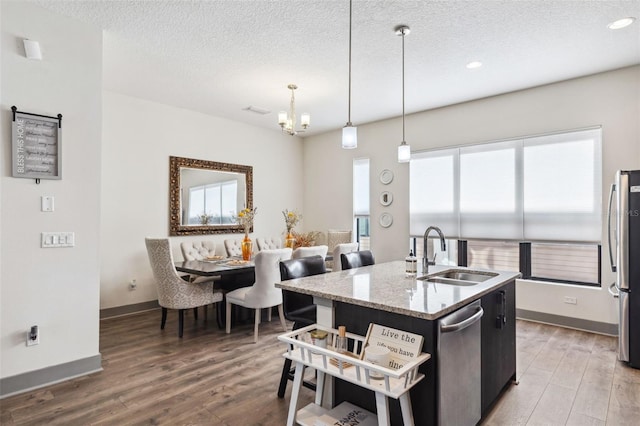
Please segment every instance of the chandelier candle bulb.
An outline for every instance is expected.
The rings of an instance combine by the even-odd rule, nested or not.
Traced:
[[[310,115],[307,113],[303,113],[301,116],[301,126],[306,129],[310,124]]]
[[[287,123],[287,112],[285,111],[280,111],[278,114],[278,122],[281,126]]]

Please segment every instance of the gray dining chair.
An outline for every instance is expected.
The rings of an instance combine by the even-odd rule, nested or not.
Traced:
[[[352,230],[343,230],[329,229],[327,235],[327,244],[329,252],[332,252],[338,244],[347,243],[352,242]]]
[[[214,291],[213,282],[210,278],[204,277],[199,278],[192,282],[186,281],[179,276],[176,270],[169,239],[165,238],[154,239],[146,237],[145,242],[149,259],[155,280],[158,297],[158,302],[162,309],[161,330],[165,327],[168,309],[178,309],[178,337],[183,338],[184,311],[185,310],[223,301],[223,294],[218,291]]]

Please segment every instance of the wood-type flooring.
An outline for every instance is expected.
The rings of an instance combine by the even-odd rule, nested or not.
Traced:
[[[258,344],[252,342],[252,323],[233,326],[230,336],[217,328],[214,313],[209,308],[209,318],[196,321],[189,314],[185,319],[184,338],[177,338],[177,313],[171,310],[164,332],[159,329],[160,310],[102,320],[100,326],[100,348],[104,371],[0,400],[0,425],[223,425],[236,426],[259,425],[284,425],[288,409],[291,381],[284,399],[278,399],[276,393],[283,361],[281,355],[286,347],[275,338],[282,330],[275,314],[272,321],[260,324]],[[481,424],[490,425],[640,425],[640,370],[631,369],[616,360],[616,338],[526,321],[517,321],[517,373],[519,385],[511,385]],[[313,393],[304,387],[301,392],[302,406],[312,401]]]

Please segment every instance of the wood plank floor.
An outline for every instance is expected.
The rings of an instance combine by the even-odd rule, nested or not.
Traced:
[[[62,425],[115,424],[168,425],[198,424],[205,425],[284,425],[286,419],[291,384],[283,401],[276,397],[284,347],[275,337],[282,332],[277,317],[260,325],[260,343],[252,344],[252,324],[235,326],[229,336],[217,327],[210,309],[208,320],[194,321],[192,316],[186,317],[184,339],[177,338],[176,312],[170,312],[165,331],[159,331],[160,311],[153,311],[101,321],[100,342],[104,371],[20,395],[0,400],[0,425]],[[631,369],[616,360],[616,338],[524,321],[517,321],[519,385],[508,388],[482,425],[640,425],[640,370]],[[311,402],[314,393],[302,388],[301,404]]]

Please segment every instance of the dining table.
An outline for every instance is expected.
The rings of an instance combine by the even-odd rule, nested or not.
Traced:
[[[239,288],[252,286],[255,281],[255,265],[253,260],[243,261],[240,258],[233,257],[211,260],[189,260],[179,261],[174,263],[177,272],[206,277],[220,277],[214,281],[214,291],[222,290],[223,294]],[[226,307],[223,299],[218,310],[217,317],[218,326],[223,329],[225,317],[224,311]],[[245,309],[241,309],[235,320],[245,322],[250,320],[250,312]]]
[[[193,275],[209,277],[216,276],[232,276],[240,274],[254,273],[255,269],[255,263],[251,260],[245,261],[235,258],[225,258],[217,260],[187,260],[176,262],[175,265],[177,271]]]

